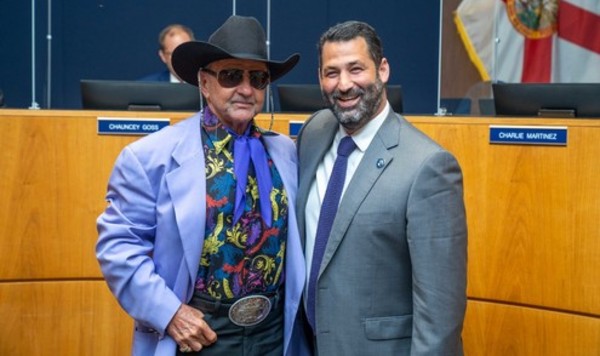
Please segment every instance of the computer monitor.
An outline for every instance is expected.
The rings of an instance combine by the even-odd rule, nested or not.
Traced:
[[[529,116],[552,117],[593,117],[600,118],[600,83],[493,83],[492,87],[496,116]]]
[[[319,84],[279,84],[277,87],[280,107],[280,111],[285,112],[314,112],[322,109],[328,106],[322,96],[321,90]],[[402,94],[402,90],[400,85],[387,85],[387,92],[388,100],[395,112],[402,113],[403,109]]]
[[[300,112],[311,113],[327,107],[327,103],[323,99],[320,87],[318,84],[277,84],[277,91],[279,99],[280,112]]]
[[[159,110],[166,111],[198,111],[200,107],[200,93],[197,87],[187,84],[162,82],[124,81],[110,80],[80,80],[82,104],[83,109],[104,110],[126,110],[155,111]]]

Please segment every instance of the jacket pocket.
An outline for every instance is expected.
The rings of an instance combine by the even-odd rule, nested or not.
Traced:
[[[393,316],[383,317],[367,318],[364,320],[366,339],[375,340],[395,339],[404,338],[409,338],[412,334],[412,315],[406,315],[404,316]]]

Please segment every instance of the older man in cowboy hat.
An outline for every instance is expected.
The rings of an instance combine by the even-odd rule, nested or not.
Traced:
[[[169,355],[198,352],[203,355],[304,355],[307,351],[301,320],[300,298],[305,280],[304,259],[297,229],[294,207],[297,182],[296,154],[293,142],[287,137],[257,128],[253,118],[262,109],[267,85],[293,68],[300,58],[295,54],[281,62],[268,60],[263,29],[255,18],[232,16],[205,42],[188,42],[179,46],[173,53],[173,66],[179,77],[200,89],[206,100],[206,107],[193,117],[141,139],[125,148],[118,158],[109,182],[107,198],[109,205],[98,221],[97,256],[108,285],[122,306],[135,320],[133,353],[137,355]]]

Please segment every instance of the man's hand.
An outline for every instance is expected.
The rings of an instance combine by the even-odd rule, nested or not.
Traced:
[[[167,332],[178,344],[181,352],[199,351],[204,347],[213,344],[217,339],[217,335],[204,320],[204,314],[200,311],[185,304],[182,304],[167,327]]]

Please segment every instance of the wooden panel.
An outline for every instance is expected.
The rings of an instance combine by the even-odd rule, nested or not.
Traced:
[[[16,118],[2,121],[2,131],[11,135],[3,135],[3,149],[0,155],[3,167],[0,182],[0,199],[2,203],[0,214],[0,236],[11,237],[0,241],[0,250],[10,252],[1,256],[4,262],[0,266],[0,278],[6,279],[101,277],[93,253],[96,234],[94,222],[103,205],[104,188],[98,183],[107,176],[118,149],[127,142],[128,138],[109,139],[113,143],[105,146],[94,137],[95,128],[91,120],[87,126],[76,118],[38,118],[34,121],[30,119]]]
[[[413,116],[410,121],[456,155],[463,169],[469,230],[469,256],[468,295],[470,299],[464,333],[466,351],[471,355],[600,354],[600,279],[597,274],[600,268],[600,166],[595,163],[600,155],[600,120],[512,119]],[[94,254],[96,237],[95,220],[104,208],[106,184],[115,159],[124,146],[140,136],[99,136],[96,131],[96,117],[169,117],[175,124],[190,113],[154,113],[22,110],[0,110],[0,133],[3,148],[0,152],[0,313],[6,324],[15,326],[0,336],[0,354],[125,354],[129,352],[132,322],[119,307],[104,285]],[[563,147],[504,145],[489,145],[489,127],[493,125],[568,126],[568,145]],[[289,120],[303,121],[307,114],[276,114],[272,125],[276,131],[287,133]],[[270,126],[271,115],[260,114],[256,121],[263,127]]]
[[[97,235],[95,221],[105,206],[104,199],[107,181],[115,159],[124,146],[141,136],[97,135],[96,115],[118,117],[170,117],[176,122],[190,115],[189,113],[147,113],[76,111],[49,111],[3,110],[0,117],[0,126],[3,148],[0,152],[1,169],[0,174],[0,236],[9,238],[0,238],[0,252],[3,262],[0,266],[0,280],[46,279],[51,278],[102,278],[94,256],[94,247]],[[287,133],[288,119],[296,115],[286,115],[275,120],[272,128]],[[260,126],[269,127],[270,119],[269,115],[262,115],[256,120]]]
[[[600,316],[600,252],[600,182],[600,165],[592,164],[600,155],[600,122],[596,120],[554,121],[561,126],[569,126],[569,141],[566,147],[518,145],[489,145],[489,124],[547,125],[553,121],[480,119],[438,119],[414,118],[413,123],[456,155],[463,169],[469,232],[469,266],[468,295],[471,297],[587,313]]]
[[[125,355],[130,354],[133,323],[131,319],[122,311],[103,281],[79,281],[71,282],[0,283],[0,319],[3,325],[0,335],[0,355]]]
[[[489,303],[476,301],[470,301],[468,305],[463,336],[465,355],[470,356],[484,355],[489,356],[536,356],[540,355],[549,356],[596,356],[600,354],[600,319],[596,318],[522,307]]]

